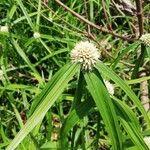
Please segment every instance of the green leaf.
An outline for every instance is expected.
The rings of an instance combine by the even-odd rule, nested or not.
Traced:
[[[130,137],[131,138],[135,145],[137,145],[140,150],[149,150],[149,149],[143,140],[143,139],[140,134],[139,134],[134,126],[131,126],[133,125],[129,122],[131,121],[127,121],[125,120],[121,117],[120,116],[120,121],[124,128],[127,132]]]
[[[150,62],[150,46],[147,46],[146,49],[149,59]]]
[[[118,57],[115,59],[113,65],[112,63],[112,68],[115,68],[116,64],[117,65],[124,55],[130,51],[135,51],[137,47],[138,47],[140,43],[138,42],[136,42],[132,44],[126,48],[125,47],[119,55],[118,53]]]
[[[0,90],[4,90],[17,91],[15,90],[20,89],[21,90],[22,89],[36,93],[39,93],[41,91],[39,88],[32,86],[30,86],[22,84],[7,84],[9,85],[4,86],[6,87],[0,86]]]
[[[48,142],[43,144],[40,148],[42,150],[55,150],[60,149],[59,146],[60,145],[56,142],[52,142],[50,141]]]
[[[106,76],[116,83],[116,85],[118,85],[130,98],[135,104],[139,110],[140,110],[143,115],[145,119],[148,124],[149,128],[150,126],[150,120],[143,106],[138,98],[135,94],[125,82],[112,70],[101,62],[99,63],[97,63],[96,66],[95,66],[98,71]]]
[[[68,83],[79,69],[79,66],[77,65],[67,64],[57,72],[54,76],[47,84],[45,88],[44,88],[38,98],[37,96],[36,98],[38,102],[40,100],[41,102],[37,107],[36,109],[30,118],[28,119],[26,124],[25,125],[19,132],[10,144],[6,149],[7,150],[14,150],[28,134],[30,132],[31,132],[34,127],[42,120],[49,109],[54,103],[58,98],[60,95],[64,90]],[[61,77],[60,75],[61,73]]]
[[[137,78],[137,79],[128,80],[124,81],[128,84],[135,84],[140,83],[144,81],[150,80],[150,76],[146,76],[146,77]]]
[[[33,30],[34,30],[34,26],[30,17],[26,10],[26,9],[23,4],[22,1],[23,0],[16,0],[23,12],[28,22],[28,23],[32,29]]]
[[[21,57],[27,64],[29,67],[34,73],[35,78],[40,82],[38,83],[43,83],[43,79],[42,78],[38,72],[32,64],[29,59],[26,55],[25,53],[18,44],[17,41],[16,42],[13,38],[12,41],[12,42],[14,46],[16,49],[16,50]]]
[[[10,10],[9,12],[8,10],[8,18],[11,19],[12,19],[15,13],[17,8],[16,5],[13,5]]]
[[[143,139],[142,132],[141,134],[141,129],[137,119],[135,115],[128,105],[127,105],[123,102],[119,100],[114,97],[111,97],[114,99],[115,109],[119,117],[119,119],[121,123],[125,130],[128,134],[133,143],[142,150],[147,150],[149,149],[145,143]]]
[[[120,131],[120,130],[116,113],[113,105],[106,88],[103,83],[95,74],[91,72],[92,73],[86,73],[84,76],[87,83],[87,85],[88,89],[92,96],[101,115],[106,126],[108,134],[109,134],[111,140],[112,146],[114,150],[122,150],[122,135]]]
[[[75,125],[82,119],[83,119],[84,116],[88,115],[88,114],[90,110],[94,105],[93,100],[92,102],[89,98],[89,100],[86,100],[78,105],[79,106],[74,107],[74,109],[70,112],[68,116],[64,122],[60,132],[60,142],[62,147],[66,147],[67,146],[66,143],[66,137],[69,132],[73,127]]]
[[[41,12],[40,13],[41,10],[42,2],[43,1],[39,0],[38,5],[37,15],[36,24],[36,31],[39,31],[40,22],[40,18]]]

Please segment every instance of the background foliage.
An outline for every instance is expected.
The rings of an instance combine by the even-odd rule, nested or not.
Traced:
[[[0,67],[2,74],[0,80],[0,149],[16,149],[20,150],[49,149],[68,148],[77,149],[112,149],[116,150],[127,149],[148,149],[143,139],[146,136],[150,135],[150,119],[146,109],[140,100],[142,95],[141,86],[146,80],[148,92],[147,98],[149,99],[149,55],[147,55],[149,47],[142,44],[138,39],[139,35],[150,32],[149,23],[149,15],[150,6],[149,1],[136,1],[136,3],[131,1],[95,0],[62,0],[62,4],[59,0],[44,1],[40,0],[29,0],[25,1],[19,0],[0,0],[0,26],[8,26],[10,32],[6,33],[0,32]],[[92,72],[82,72],[79,65],[72,65],[70,62],[70,52],[76,43],[82,40],[91,40],[97,47],[101,53],[101,59],[102,63],[97,64]],[[110,80],[115,87],[115,96],[110,95],[103,83],[103,79]],[[142,6],[144,13],[141,20],[136,14],[140,6]],[[37,32],[40,33],[40,38],[35,38],[33,34]],[[139,25],[143,18],[143,27]],[[144,77],[139,76],[144,72]]]

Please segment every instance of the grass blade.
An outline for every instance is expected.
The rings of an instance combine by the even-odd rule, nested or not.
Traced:
[[[49,81],[47,85],[42,91],[39,97],[36,98],[39,99],[42,101],[36,109],[31,117],[30,117],[25,125],[19,132],[10,144],[6,149],[7,150],[14,150],[28,134],[30,132],[31,132],[34,127],[42,120],[49,109],[57,99],[63,91],[64,89],[67,85],[71,78],[72,78],[79,68],[79,66],[77,65],[68,64],[65,66],[59,71],[55,75],[53,79]],[[62,72],[63,74],[59,79],[59,76]]]
[[[115,112],[114,105],[113,107],[112,100],[110,98],[105,86],[104,85],[100,79],[93,73],[86,73],[84,76],[87,83],[88,89],[92,96],[100,113],[107,128],[109,136],[110,136],[112,142],[112,146],[114,150],[122,150],[122,136],[119,128],[117,116]]]
[[[97,63],[96,67],[98,71],[106,76],[116,83],[116,85],[117,85],[128,95],[138,108],[141,112],[143,115],[145,119],[148,124],[149,128],[150,126],[150,120],[143,106],[138,98],[126,83],[113,71],[108,67],[102,63],[100,62],[101,63]]]
[[[135,115],[128,105],[127,105],[123,102],[119,100],[114,97],[113,96],[114,101],[113,101],[115,105],[116,108],[115,109],[119,117],[119,119],[122,125],[128,134],[133,143],[142,150],[143,148],[143,150],[147,150],[149,149],[145,143],[143,139],[142,132],[141,134],[141,129],[138,121]]]
[[[43,83],[43,79],[42,78],[38,72],[32,64],[24,52],[18,44],[17,41],[16,42],[13,38],[12,41],[12,42],[18,53],[26,63],[33,72],[35,74],[33,74],[35,77],[39,82],[39,83]]]
[[[31,19],[24,6],[22,2],[22,0],[16,0],[23,12],[28,22],[28,23],[32,29],[33,30],[34,30],[34,26]]]
[[[83,119],[84,116],[88,115],[88,113],[93,106],[94,106],[94,102],[89,100],[88,100],[86,101],[85,101],[78,105],[78,107],[76,107],[71,111],[66,119],[67,120],[65,120],[60,132],[60,140],[61,146],[66,148],[67,147],[66,142],[66,137],[68,133],[74,126],[75,125],[81,120],[79,119]]]
[[[147,45],[146,49],[149,59],[150,62],[150,47],[148,46]]]
[[[132,44],[126,48],[121,51],[123,52],[117,55],[119,56],[115,59],[113,65],[112,63],[112,68],[115,68],[116,64],[117,65],[124,55],[130,51],[135,51],[137,47],[138,47],[140,43],[138,42],[136,42]]]

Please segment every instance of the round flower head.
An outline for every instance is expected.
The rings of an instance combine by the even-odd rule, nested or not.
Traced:
[[[0,80],[4,79],[3,78],[3,72],[4,71],[0,70]]]
[[[1,32],[10,32],[8,30],[8,26],[1,26],[0,29]]]
[[[150,148],[150,136],[146,136],[148,137],[144,137],[144,140],[148,147]]]
[[[105,85],[109,93],[109,94],[113,95],[114,93],[114,88],[113,83],[112,85],[109,81],[105,80],[104,81]]]
[[[40,38],[40,36],[41,36],[39,32],[34,32],[33,37],[36,39]]]
[[[78,43],[77,43],[74,48],[71,52],[71,59],[73,63],[80,63],[82,65],[82,69],[87,70],[92,70],[92,68],[96,63],[98,60],[100,56],[100,54],[94,44],[87,41],[82,41]]]
[[[149,46],[150,46],[150,33],[149,33],[142,35],[140,38],[141,41],[145,44]]]

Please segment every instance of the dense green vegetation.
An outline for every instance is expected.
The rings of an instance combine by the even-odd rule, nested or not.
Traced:
[[[92,150],[150,150],[150,108],[149,100],[150,58],[150,34],[150,24],[149,20],[150,14],[150,5],[149,1],[135,0],[137,1],[101,0],[48,0],[0,0],[0,149],[13,150],[49,150],[53,149]],[[83,65],[88,58],[92,62],[86,62],[87,67],[92,66],[89,70]],[[81,46],[80,41],[86,41],[85,48]],[[75,56],[79,52],[80,57]],[[76,43],[80,44],[78,49]],[[79,51],[83,48],[83,52]],[[94,47],[93,51],[89,52]]]

